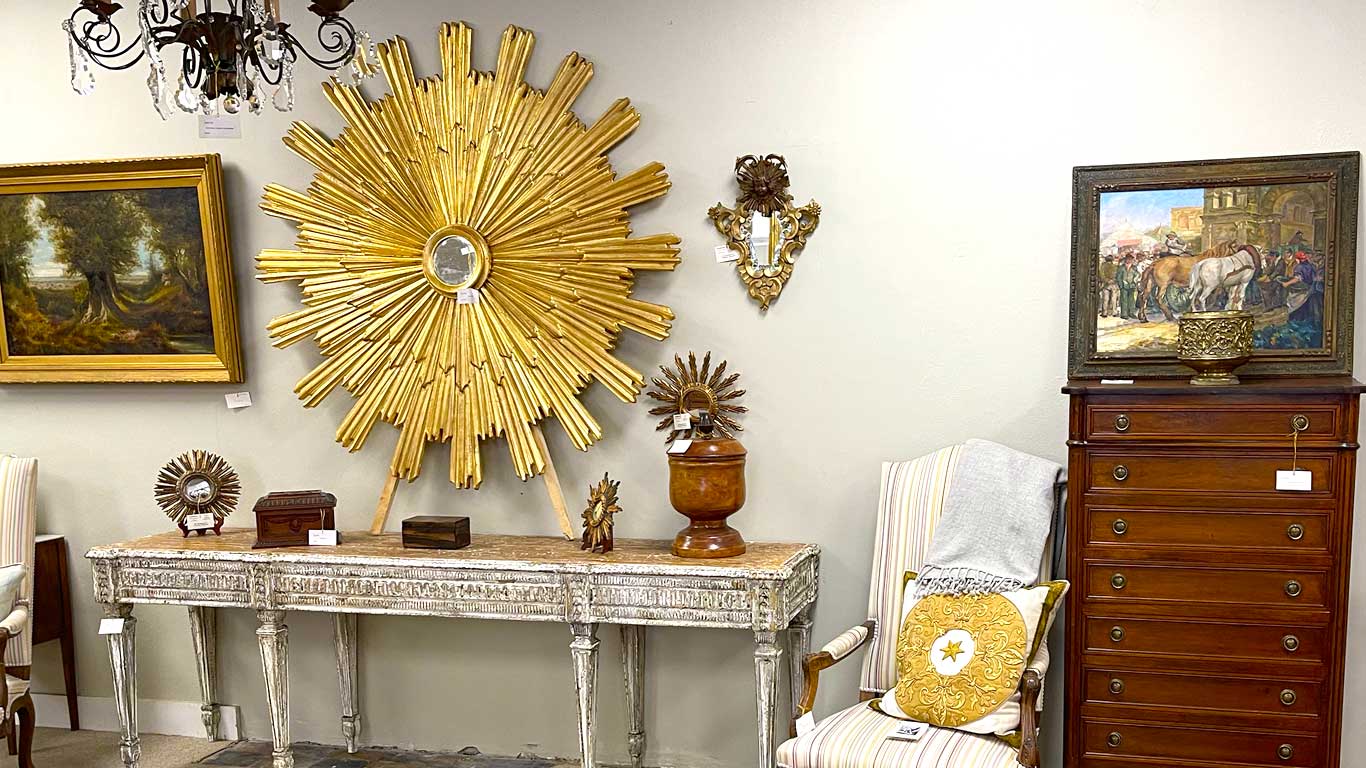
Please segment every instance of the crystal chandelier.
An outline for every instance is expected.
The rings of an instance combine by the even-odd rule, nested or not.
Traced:
[[[314,0],[308,9],[320,18],[316,35],[320,53],[309,52],[281,18],[278,0],[136,0],[139,35],[126,45],[112,18],[123,6],[106,0],[81,0],[71,17],[62,23],[70,42],[72,88],[84,96],[94,90],[93,64],[112,70],[127,70],[146,58],[150,63],[148,86],[156,109],[164,120],[171,114],[170,102],[185,112],[238,114],[244,107],[257,114],[268,99],[278,111],[290,111],[294,103],[293,69],[301,56],[327,70],[347,69],[343,77],[353,83],[376,72],[373,46],[367,33],[357,33],[351,22],[340,15],[354,0]],[[168,98],[166,48],[175,45],[182,46],[175,93]]]

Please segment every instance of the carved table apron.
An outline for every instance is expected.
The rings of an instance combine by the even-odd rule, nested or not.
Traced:
[[[745,555],[719,560],[685,560],[673,556],[666,541],[620,540],[608,556],[579,551],[577,543],[558,538],[476,535],[468,549],[452,551],[402,549],[399,534],[342,533],[342,546],[252,550],[255,531],[238,529],[213,537],[184,539],[177,531],[90,550],[96,595],[107,617],[124,619],[121,633],[107,635],[121,729],[121,757],[126,766],[137,766],[140,754],[137,720],[134,603],[188,605],[202,693],[204,726],[210,739],[217,736],[216,607],[255,609],[261,626],[257,630],[272,726],[274,768],[292,767],[288,697],[286,611],[333,613],[342,707],[342,732],[349,750],[356,751],[361,723],[357,686],[357,614],[406,615],[563,622],[571,626],[582,765],[594,768],[598,624],[620,624],[629,718],[628,743],[633,766],[641,766],[645,742],[643,718],[645,626],[676,626],[745,629],[754,633],[760,767],[772,767],[781,631],[790,642],[789,674],[794,690],[801,690],[801,657],[809,650],[810,615],[817,596],[819,549],[814,545],[752,543]]]

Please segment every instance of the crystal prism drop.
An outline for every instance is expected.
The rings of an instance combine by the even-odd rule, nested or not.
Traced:
[[[180,85],[175,98],[176,106],[183,111],[189,113],[194,113],[199,109],[200,101],[200,94],[190,86],[188,82],[182,77],[180,80]]]
[[[153,25],[150,0],[142,0],[139,10],[140,35],[144,52],[150,63],[150,69],[147,84],[156,110],[163,120],[168,119],[170,112],[166,99],[165,65],[160,54],[160,48],[152,31]]]
[[[281,74],[281,82],[272,99],[273,105],[277,111],[285,112],[292,111],[295,101],[293,79],[293,63],[287,59],[282,63]]]
[[[68,19],[62,23],[62,28],[67,32],[69,45],[71,82],[73,90],[80,95],[88,95],[94,91],[95,86],[92,63],[88,54],[77,42],[73,30],[72,22]]]

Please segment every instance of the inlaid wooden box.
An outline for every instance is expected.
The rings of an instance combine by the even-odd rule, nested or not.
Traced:
[[[402,542],[404,548],[433,549],[445,549],[452,550],[464,548],[470,545],[470,519],[466,517],[434,516],[415,516],[402,521]]]
[[[272,493],[258,500],[254,508],[257,528],[257,539],[252,548],[265,548],[309,545],[309,530],[330,530],[335,528],[334,515],[336,500],[334,495],[317,490]]]

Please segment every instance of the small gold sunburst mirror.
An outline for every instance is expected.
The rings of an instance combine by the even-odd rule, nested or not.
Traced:
[[[237,473],[223,458],[203,450],[193,450],[169,462],[160,470],[154,491],[156,501],[169,518],[176,522],[185,537],[193,531],[203,535],[209,531],[220,534],[223,523],[236,507],[241,489]]]
[[[740,192],[733,208],[717,203],[708,214],[718,231],[726,238],[730,251],[737,255],[737,271],[747,287],[749,295],[760,303],[761,311],[766,311],[793,274],[797,255],[819,223],[821,208],[814,200],[800,208],[794,207],[786,161],[781,155],[770,154],[763,157],[749,155],[736,159],[735,173]]]
[[[614,541],[613,532],[615,515],[621,512],[617,494],[621,482],[610,480],[609,475],[605,474],[601,481],[590,487],[587,505],[583,513],[584,529],[581,550],[599,551],[605,554],[612,550]]]
[[[675,415],[705,412],[711,416],[715,431],[726,437],[734,437],[734,433],[744,429],[734,417],[747,412],[747,408],[733,402],[746,394],[745,390],[735,388],[740,376],[739,372],[726,375],[728,361],[722,361],[715,369],[711,370],[711,352],[705,353],[700,369],[694,352],[689,352],[687,364],[677,354],[674,359],[676,370],[661,365],[662,378],[652,378],[654,388],[647,392],[648,397],[666,404],[649,409],[649,414],[663,417],[656,427],[657,431],[668,431],[666,441],[692,436],[693,426],[690,421],[686,431],[675,428]]]

